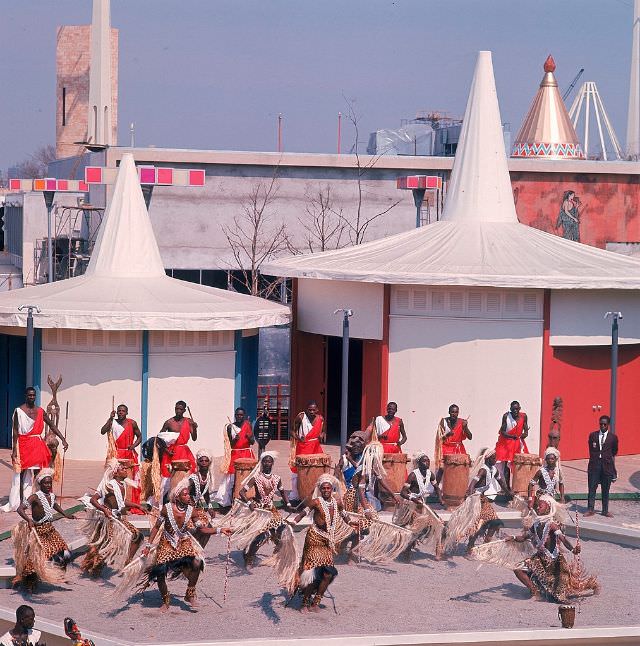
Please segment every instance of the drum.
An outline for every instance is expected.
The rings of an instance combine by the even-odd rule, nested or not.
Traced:
[[[118,459],[118,462],[127,469],[127,478],[133,481],[134,479],[134,470],[133,472],[134,462],[129,459]],[[130,503],[132,500],[132,487],[127,484],[126,486],[125,501]]]
[[[558,609],[558,616],[561,622],[563,628],[573,628],[575,620],[576,608],[572,605],[560,605]]]
[[[178,483],[188,476],[191,470],[191,464],[189,460],[172,460],[171,465],[170,492],[176,487]]]
[[[330,456],[323,453],[318,454],[298,455],[295,459],[295,465],[297,469],[298,481],[297,479],[298,496],[301,501],[312,494],[315,488],[318,478],[322,475],[329,472],[331,468]]]
[[[539,456],[534,454],[516,453],[514,457],[512,468],[511,483],[511,488],[514,493],[523,497],[527,497],[528,486],[530,481],[541,466],[541,460]]]
[[[242,481],[248,477],[251,471],[255,468],[257,461],[255,458],[239,458],[234,461],[235,477],[233,491],[233,501],[237,498],[242,485]],[[247,492],[250,497],[256,494],[252,491],[253,488]]]
[[[407,464],[409,460],[408,456],[403,453],[398,453],[394,454],[384,454],[382,462],[387,475],[386,478],[388,484],[394,493],[399,493],[406,481],[407,477]]]
[[[443,500],[447,507],[457,507],[463,502],[469,483],[469,473],[471,461],[469,456],[465,454],[445,454],[443,458],[442,492]]]

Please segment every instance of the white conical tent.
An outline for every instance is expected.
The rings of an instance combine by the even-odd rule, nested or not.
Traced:
[[[59,328],[121,330],[240,330],[288,323],[291,316],[287,307],[259,298],[177,280],[166,276],[138,179],[133,157],[127,153],[122,159],[111,202],[107,210],[87,272],[82,276],[57,282],[29,287],[0,294],[0,325],[25,327],[27,314],[17,308],[25,303],[39,306],[41,312],[37,317],[37,326],[43,328]]]
[[[341,250],[302,255],[273,262],[263,268],[267,273],[286,276],[395,284],[485,286],[512,288],[601,289],[640,289],[640,261],[564,239],[518,223],[510,184],[490,52],[479,52],[442,220],[411,231]]]

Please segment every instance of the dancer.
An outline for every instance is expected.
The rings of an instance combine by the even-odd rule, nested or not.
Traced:
[[[157,582],[162,601],[161,610],[166,611],[170,605],[170,597],[166,580],[169,573],[187,578],[187,587],[184,599],[191,606],[197,606],[196,586],[200,574],[204,569],[203,549],[194,536],[195,533],[231,535],[231,530],[225,528],[195,527],[192,521],[194,508],[191,504],[190,481],[185,477],[170,494],[169,501],[162,508],[158,519],[139,557],[127,567],[123,579],[116,589],[116,595],[124,593],[143,592],[153,581]]]
[[[31,592],[35,590],[39,581],[54,584],[63,583],[67,565],[71,559],[70,551],[65,541],[53,526],[54,511],[69,519],[75,519],[75,516],[66,514],[57,501],[53,489],[53,469],[47,468],[41,470],[36,479],[37,491],[28,498],[17,510],[18,515],[23,519],[12,531],[14,547],[14,559],[16,566],[16,575],[13,580],[13,586],[21,585]],[[26,513],[26,508],[30,508],[31,518]]]
[[[271,540],[277,550],[280,543],[281,537],[286,525],[280,513],[276,508],[273,501],[276,493],[281,497],[286,510],[291,512],[295,511],[290,505],[280,477],[272,472],[277,455],[273,452],[264,451],[259,463],[243,482],[238,496],[243,502],[248,504],[252,511],[257,508],[268,510],[272,513],[273,517],[269,524],[254,538],[243,552],[244,562],[247,569],[253,567],[258,550],[266,541]],[[250,499],[247,494],[253,486],[255,493]]]
[[[139,482],[139,460],[136,448],[141,444],[142,434],[135,420],[128,418],[128,407],[124,404],[120,404],[115,411],[112,411],[108,420],[101,428],[101,435],[107,435],[108,441],[107,459],[116,458],[120,460],[130,460],[132,471],[134,481]],[[140,489],[136,486],[131,493],[133,502],[140,503]]]
[[[398,407],[396,402],[388,402],[386,409],[386,415],[380,415],[374,418],[367,430],[368,434],[367,440],[371,439],[373,429],[375,429],[378,440],[382,443],[383,449],[385,454],[395,454],[402,453],[401,447],[407,440],[406,433],[403,420],[396,416]]]
[[[467,554],[473,549],[476,540],[483,534],[485,543],[491,541],[497,531],[503,524],[498,517],[492,502],[502,490],[509,496],[513,496],[512,492],[496,466],[496,455],[494,450],[484,450],[475,461],[471,471],[469,485],[464,503],[454,510],[448,523],[444,548],[446,552],[451,552],[458,544],[468,541],[467,548]]]
[[[198,424],[192,419],[184,417],[187,407],[187,403],[181,400],[175,403],[175,416],[165,421],[157,437],[163,440],[167,447],[161,458],[161,471],[163,496],[168,493],[170,487],[171,463],[178,460],[188,461],[190,466],[189,473],[196,472],[196,463],[193,454],[187,445],[189,439],[196,441]]]
[[[337,492],[339,485],[337,478],[325,473],[318,479],[315,490],[303,509],[294,519],[294,523],[300,522],[309,509],[312,513],[312,524],[306,534],[299,570],[296,576],[296,582],[289,587],[302,595],[302,612],[317,612],[320,608],[320,602],[327,589],[338,573],[333,561],[338,545],[354,531],[349,524],[349,516],[345,511]]]
[[[528,487],[528,505],[531,510],[534,504],[534,499],[535,488],[537,487],[549,496],[554,497],[558,493],[560,497],[560,503],[564,503],[564,485],[559,465],[559,458],[560,454],[558,450],[552,447],[548,447],[545,451],[544,458],[544,463],[536,473],[531,480]]]
[[[12,418],[12,452],[11,456],[14,473],[8,503],[1,508],[5,512],[16,511],[24,498],[30,496],[32,489],[33,477],[40,469],[49,468],[51,461],[51,453],[42,437],[45,423],[60,440],[65,451],[68,449],[68,443],[44,409],[36,405],[36,389],[29,386],[25,391],[25,403],[15,409]]]
[[[212,455],[210,451],[206,449],[199,449],[196,454],[197,471],[188,476],[191,504],[194,508],[193,517],[193,521],[196,528],[207,527],[216,514],[215,510],[212,506],[211,496],[214,489],[214,477],[211,469],[212,463]],[[209,534],[198,533],[197,539],[204,549],[209,539]]]
[[[443,504],[441,492],[435,476],[430,469],[430,460],[425,453],[419,452],[414,457],[413,463],[414,469],[409,475],[400,493],[402,500],[397,506],[393,518],[393,523],[400,526],[413,528],[416,537],[399,556],[408,563],[411,558],[411,553],[417,544],[428,540],[428,551],[433,550],[437,559],[441,558],[441,541],[444,524],[427,503],[428,498],[435,493],[440,503]]]
[[[449,416],[440,420],[436,434],[434,460],[434,465],[437,470],[436,479],[439,484],[443,474],[443,459],[445,455],[454,454],[467,454],[464,444],[465,439],[472,440],[472,434],[470,430],[466,419],[459,418],[459,406],[456,404],[451,404],[448,410]]]
[[[306,411],[299,413],[294,421],[294,425],[293,432],[290,439],[291,444],[290,467],[292,473],[290,498],[293,500],[298,500],[299,496],[297,484],[298,480],[295,458],[300,455],[307,455],[324,453],[321,444],[326,441],[326,431],[324,423],[324,419],[319,413],[316,401],[310,401],[307,405]]]
[[[105,565],[120,570],[133,559],[142,541],[142,533],[124,518],[128,510],[137,509],[144,513],[148,510],[137,503],[125,501],[126,484],[136,485],[127,478],[127,467],[113,457],[106,466],[103,477],[95,493],[88,500],[86,495],[82,500],[89,511],[88,519],[83,528],[88,538],[89,548],[81,565],[83,572],[97,577]]]
[[[237,407],[234,413],[234,423],[226,425],[223,434],[225,453],[224,460],[221,466],[221,471],[225,474],[214,500],[221,506],[226,508],[231,506],[235,479],[235,460],[242,458],[256,458],[251,447],[255,441],[250,423],[243,408]]]
[[[512,401],[510,405],[510,410],[503,415],[498,440],[495,447],[497,467],[502,477],[509,483],[510,481],[510,470],[513,462],[513,458],[516,453],[529,453],[525,440],[529,431],[527,414],[521,411],[521,407],[518,401]]]

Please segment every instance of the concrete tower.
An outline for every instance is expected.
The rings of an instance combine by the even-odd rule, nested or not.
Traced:
[[[626,153],[628,158],[636,160],[640,158],[640,0],[634,0],[634,11],[632,35],[631,69],[630,76],[627,130]]]

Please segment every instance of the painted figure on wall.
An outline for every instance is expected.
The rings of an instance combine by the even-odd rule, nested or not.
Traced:
[[[554,228],[558,229],[562,228],[562,237],[566,239],[580,242],[580,234],[579,230],[580,220],[580,216],[583,210],[584,206],[574,191],[570,190],[564,192],[560,211]]]

